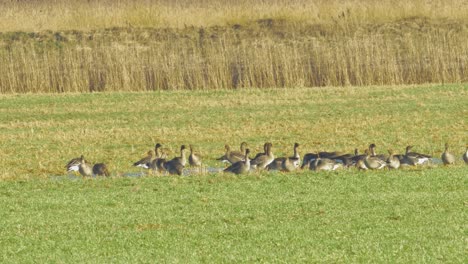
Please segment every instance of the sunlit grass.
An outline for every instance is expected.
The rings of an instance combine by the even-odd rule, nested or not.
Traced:
[[[291,155],[293,142],[299,142],[301,155],[311,151],[330,150],[352,151],[356,147],[362,149],[375,142],[380,153],[391,147],[401,153],[407,144],[415,145],[415,150],[439,157],[444,143],[448,142],[460,158],[467,140],[466,103],[468,87],[459,85],[426,86],[268,89],[208,91],[182,91],[139,93],[100,93],[53,95],[0,95],[0,102],[0,227],[1,262],[66,262],[120,263],[137,262],[252,262],[406,262],[437,262],[464,263],[464,233],[468,167],[459,161],[454,167],[432,166],[404,170],[365,172],[352,169],[333,173],[305,171],[290,173],[267,172],[238,176],[221,174],[161,177],[121,177],[122,173],[140,171],[130,165],[158,142],[171,151],[170,156],[176,155],[180,144],[193,144],[201,151],[207,166],[222,167],[215,159],[223,154],[223,145],[228,143],[236,147],[244,140],[254,152],[260,151],[265,140],[273,142],[275,155]],[[68,160],[82,154],[90,161],[108,163],[113,177],[100,179],[66,176],[64,165]]]
[[[67,179],[16,181],[0,181],[0,200],[3,206],[0,212],[1,262],[60,262],[70,263],[83,262],[104,263],[153,262],[236,262],[336,262],[340,263],[385,262],[439,262],[464,263],[465,253],[466,167],[440,168],[426,170],[363,172],[267,174],[237,176],[225,175],[214,175],[187,177],[92,179],[71,181]]]
[[[171,151],[170,156],[175,156],[181,144],[193,144],[205,158],[205,165],[217,167],[223,166],[213,160],[224,153],[224,143],[237,148],[242,141],[247,141],[254,153],[259,152],[266,141],[272,141],[275,155],[292,155],[292,144],[299,141],[301,154],[314,151],[337,150],[351,152],[356,148],[362,150],[372,143],[377,143],[379,153],[386,153],[390,147],[400,154],[408,144],[415,145],[415,150],[440,157],[445,141],[451,145],[454,153],[461,156],[467,141],[466,105],[467,87],[458,85],[436,86],[396,87],[307,88],[285,89],[222,91],[188,91],[141,93],[97,93],[89,94],[1,96],[0,105],[1,178],[34,178],[66,174],[63,167],[68,160],[82,154],[91,161],[108,163],[114,175],[135,170],[130,166],[158,142]]]

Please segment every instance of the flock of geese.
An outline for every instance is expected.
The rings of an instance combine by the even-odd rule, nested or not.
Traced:
[[[277,170],[286,172],[290,172],[299,169],[308,169],[314,171],[331,171],[346,168],[355,167],[360,170],[396,169],[406,166],[416,166],[427,163],[433,158],[429,155],[415,152],[412,151],[413,146],[407,146],[404,154],[396,154],[389,149],[389,155],[376,154],[376,144],[370,144],[363,154],[359,154],[356,148],[353,154],[340,152],[338,151],[328,152],[308,153],[304,155],[301,163],[301,157],[299,153],[299,144],[295,143],[293,147],[293,155],[289,157],[275,157],[272,151],[272,143],[268,142],[264,144],[264,152],[256,154],[254,158],[250,159],[250,152],[246,142],[242,142],[239,151],[231,150],[230,145],[225,145],[225,154],[216,160],[230,164],[223,172],[238,174],[245,174],[252,170]],[[150,170],[156,173],[176,175],[182,175],[184,169],[187,165],[187,160],[186,153],[187,149],[185,145],[180,146],[180,155],[169,160],[167,155],[162,149],[162,145],[159,143],[155,145],[155,149],[147,152],[147,156],[134,163],[133,166]],[[68,172],[73,171],[77,171],[83,176],[110,176],[108,168],[104,163],[91,164],[82,156],[72,159],[66,166]],[[193,147],[189,144],[189,150],[188,163],[191,167],[202,168],[202,157],[193,151]],[[449,147],[446,142],[445,150],[442,154],[441,159],[444,165],[450,165],[455,163],[457,159],[455,155],[449,152]],[[467,165],[468,163],[468,146],[463,154],[462,158]]]

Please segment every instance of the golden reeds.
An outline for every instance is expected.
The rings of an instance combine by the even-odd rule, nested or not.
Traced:
[[[452,6],[443,5],[443,1],[329,1],[279,0],[254,3],[247,1],[147,1],[139,0],[131,2],[123,1],[37,1],[4,2],[0,3],[0,32],[0,89],[0,93],[47,92],[134,91],[180,89],[231,89],[249,87],[292,87],[402,84],[463,82],[468,80],[468,18],[462,15],[467,8],[463,1],[451,0]]]

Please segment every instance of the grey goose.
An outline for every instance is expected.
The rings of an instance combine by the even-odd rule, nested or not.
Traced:
[[[247,147],[245,154],[244,159],[233,164],[224,170],[224,172],[227,172],[237,174],[244,174],[249,172],[251,164],[250,165],[250,160],[248,156],[250,152],[250,151]]]
[[[448,143],[445,143],[445,151],[442,153],[441,158],[443,162],[444,165],[450,165],[454,164],[456,159],[454,155],[453,154],[449,152],[449,147]]]

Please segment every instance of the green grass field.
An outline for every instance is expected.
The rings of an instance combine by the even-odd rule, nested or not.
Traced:
[[[293,142],[301,142],[301,155],[313,151],[365,149],[369,143],[376,143],[381,154],[391,147],[401,153],[408,144],[415,145],[415,150],[440,157],[445,141],[452,145],[452,152],[460,157],[468,141],[467,111],[468,85],[427,85],[423,86],[275,89],[216,91],[184,91],[141,93],[108,93],[45,95],[0,95],[0,224],[0,263],[27,262],[181,262],[422,262],[466,263],[466,219],[468,167],[460,161],[453,167],[434,166],[399,171],[359,172],[355,170],[317,174],[306,170],[290,174],[276,173],[254,173],[242,176],[216,174],[185,177],[121,177],[125,173],[140,171],[130,166],[159,141],[175,156],[180,144],[193,144],[204,157],[206,166],[223,167],[213,159],[223,154],[223,145],[228,143],[237,148],[241,141],[246,141],[255,154],[267,140],[273,142],[275,156],[291,155]],[[108,163],[113,177],[106,179],[87,179],[66,176],[64,165],[68,160],[82,154],[91,161]]]
[[[0,182],[0,200],[2,207],[0,214],[0,260],[4,263],[56,263],[108,263],[167,262],[171,263],[204,262],[212,263],[231,262],[334,262],[344,263],[355,262],[418,263],[423,262],[466,263],[466,243],[467,169],[463,167],[419,170],[365,173],[352,172],[330,173],[265,174],[244,176],[216,175],[191,177],[127,178],[95,180],[41,180]]]

